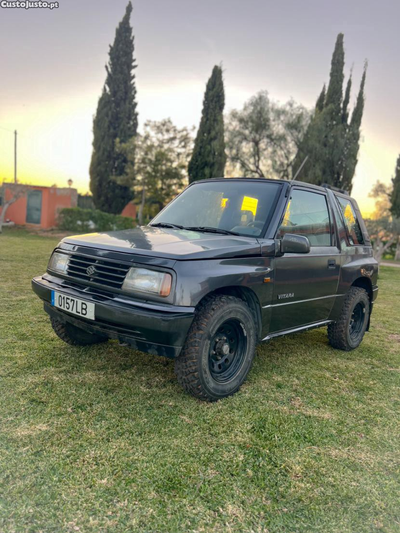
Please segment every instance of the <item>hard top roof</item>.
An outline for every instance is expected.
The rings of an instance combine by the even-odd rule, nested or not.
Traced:
[[[321,191],[325,191],[328,189],[338,193],[348,195],[348,192],[327,184],[318,185],[300,181],[296,180],[273,179],[269,178],[259,177],[258,178],[254,177],[223,177],[219,178],[215,178],[200,180],[191,183],[190,185],[210,181],[220,181],[224,180],[245,181],[262,181],[276,183],[288,184],[292,185],[301,186],[314,189]]]

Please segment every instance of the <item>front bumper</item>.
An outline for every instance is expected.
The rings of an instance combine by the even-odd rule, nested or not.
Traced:
[[[379,288],[377,287],[379,286],[373,286],[372,293],[372,302],[373,302],[377,299],[378,295]]]
[[[90,333],[99,333],[108,337],[130,345],[134,348],[152,354],[160,355],[172,358],[178,357],[184,344],[188,331],[193,321],[195,308],[191,307],[181,307],[136,301],[117,295],[106,295],[94,291],[86,292],[84,288],[68,286],[66,282],[52,276],[40,276],[32,279],[32,289],[44,302],[44,309],[51,316],[63,322],[68,322]],[[51,294],[52,290],[96,304],[96,308],[94,321],[75,316],[67,312],[51,306]]]

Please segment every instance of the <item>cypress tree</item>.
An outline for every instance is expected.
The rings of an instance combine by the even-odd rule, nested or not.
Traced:
[[[349,124],[349,116],[348,109],[350,101],[352,84],[352,76],[350,75],[343,97],[344,67],[344,45],[343,34],[340,33],[337,38],[332,58],[329,84],[325,94],[325,90],[322,91],[317,101],[315,111],[303,140],[300,144],[293,166],[293,172],[295,174],[307,155],[308,159],[301,173],[300,179],[320,185],[326,183],[340,188],[344,188],[350,191],[358,158],[361,123],[364,105],[364,93],[366,70],[364,70],[356,105]]]
[[[361,124],[363,115],[365,100],[365,96],[364,92],[365,88],[367,64],[365,66],[356,103],[356,104],[353,110],[350,123],[347,130],[345,147],[346,146],[344,157],[345,161],[343,167],[343,174],[338,184],[338,186],[350,192],[352,188],[352,182],[355,172],[358,160],[358,156],[361,131]]]
[[[300,178],[308,182],[317,184],[328,183],[334,185],[337,180],[338,172],[340,175],[341,146],[344,141],[344,137],[342,125],[342,110],[344,70],[344,53],[343,34],[339,33],[337,37],[332,57],[329,83],[326,92],[324,87],[316,103],[315,111],[305,136],[300,146],[293,165],[293,175],[297,172],[306,157],[308,157],[307,162],[302,169]]]
[[[348,121],[349,114],[348,112],[348,108],[350,100],[352,83],[352,77],[351,73],[346,87],[345,96],[343,101],[342,112],[342,123],[347,125]]]
[[[334,51],[332,57],[331,64],[330,79],[326,95],[325,107],[332,105],[335,114],[340,115],[341,111],[343,94],[344,68],[344,46],[343,41],[344,37],[342,33],[338,33]]]
[[[315,109],[320,112],[322,111],[325,105],[326,91],[326,87],[324,83],[323,88],[317,100],[316,104]]]
[[[204,179],[224,176],[226,160],[224,133],[224,124],[223,113],[225,100],[222,70],[221,66],[214,66],[211,76],[207,83],[203,103],[202,117],[195,141],[194,147],[191,159],[188,166],[189,182]]]
[[[136,67],[133,55],[134,51],[134,41],[130,19],[133,5],[129,2],[124,16],[116,30],[114,42],[109,51],[109,61],[106,67],[107,76],[103,92],[99,100],[95,118],[93,124],[93,150],[90,168],[90,186],[96,208],[112,213],[120,213],[125,206],[132,198],[132,192],[130,188],[119,184],[115,178],[124,175],[127,162],[126,157],[115,149],[115,143],[118,138],[123,144],[136,135],[138,122],[137,111],[135,78],[133,71]]]
[[[344,153],[346,125],[342,123],[343,101],[344,63],[344,36],[340,32],[337,37],[331,63],[330,79],[328,86],[323,115],[323,130],[321,139],[323,143],[324,153],[321,176],[322,182],[337,186],[342,172],[344,161],[343,157]]]
[[[93,197],[93,201],[96,208],[106,211],[108,206],[107,197],[107,190],[111,184],[110,177],[113,171],[114,136],[111,127],[111,122],[110,118],[111,112],[111,104],[109,94],[104,86],[102,94],[98,102],[97,111],[93,123],[93,151],[90,166],[90,187]]]
[[[390,198],[391,202],[391,206],[390,210],[393,216],[400,219],[400,154],[397,160],[394,177],[392,180],[393,187],[392,192]]]
[[[292,174],[295,175],[307,157],[306,162],[302,168],[299,179],[312,183],[322,183],[321,178],[322,171],[321,164],[323,160],[323,153],[321,153],[322,146],[320,136],[324,134],[324,123],[321,117],[325,106],[326,92],[325,83],[316,102],[314,113],[308,126],[293,163],[293,167]]]

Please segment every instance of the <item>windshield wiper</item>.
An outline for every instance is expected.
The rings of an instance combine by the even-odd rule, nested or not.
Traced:
[[[165,222],[161,222],[152,224],[151,223],[151,227],[161,227],[177,229],[183,229],[185,228],[181,225]]]
[[[186,227],[183,229],[187,230],[203,232],[216,233],[228,235],[235,235],[240,236],[240,234],[236,232],[218,228],[203,226],[193,226],[191,227]]]
[[[199,226],[185,227],[181,225],[176,224],[167,222],[157,222],[159,223],[150,224],[151,227],[161,227],[177,229],[182,229],[186,230],[203,232],[216,233],[228,235],[235,235],[240,236],[239,233],[223,229],[211,227],[203,226]]]

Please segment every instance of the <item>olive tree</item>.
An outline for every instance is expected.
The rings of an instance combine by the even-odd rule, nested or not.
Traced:
[[[25,185],[19,184],[7,184],[7,189],[10,190],[12,195],[6,201],[6,184],[3,184],[2,189],[1,197],[3,198],[3,202],[2,209],[0,216],[0,235],[2,232],[2,227],[6,218],[6,214],[9,207],[19,199],[25,196],[29,188]]]
[[[381,263],[383,256],[392,246],[396,244],[395,259],[400,259],[400,219],[393,216],[391,212],[391,186],[381,183],[379,180],[374,186],[369,195],[370,197],[375,198],[375,210],[371,218],[366,220],[367,227],[373,243],[374,257]]]
[[[310,117],[309,111],[303,106],[290,99],[286,104],[280,104],[271,100],[267,91],[261,91],[246,102],[241,110],[233,110],[228,114],[226,122],[226,145],[230,172],[243,174],[249,177],[265,177],[285,179],[290,179],[293,162],[308,125]]]
[[[124,154],[128,161],[127,169],[122,179],[124,185],[129,186],[140,200],[138,218],[142,225],[147,205],[147,215],[151,216],[161,209],[187,185],[187,167],[193,144],[192,132],[187,128],[177,128],[169,118],[161,121],[147,121],[144,126],[144,132],[132,138],[126,143],[117,142],[117,150]],[[153,213],[150,207],[153,206]]]

